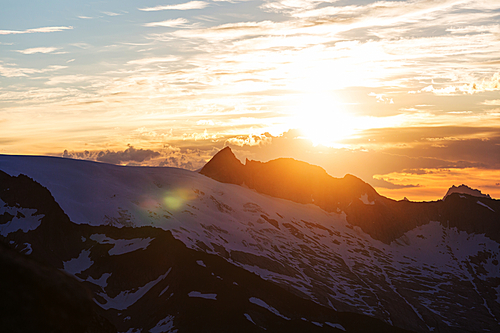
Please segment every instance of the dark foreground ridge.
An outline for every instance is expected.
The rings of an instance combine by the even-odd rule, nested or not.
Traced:
[[[442,200],[434,202],[424,202],[396,201],[379,195],[374,188],[357,177],[348,174],[342,178],[336,178],[329,175],[320,167],[289,158],[276,159],[265,163],[248,160],[242,165],[228,146],[216,154],[199,172],[220,182],[244,185],[261,193],[305,204],[314,204],[329,212],[345,212],[348,221],[373,237],[388,244],[404,235],[408,231],[432,221],[438,221],[448,227],[455,227],[469,233],[485,234],[493,240],[500,241],[500,200],[495,200],[485,195],[479,197],[451,192]]]
[[[83,333],[111,333],[116,332],[116,328],[106,319],[98,314],[99,310],[92,300],[90,291],[74,278],[50,266],[44,265],[19,253],[0,241],[0,285],[2,289],[2,297],[0,297],[0,332],[43,332],[64,333],[68,332]]]
[[[72,223],[56,202],[48,190],[26,176],[12,177],[0,171],[0,202],[7,211],[0,215],[0,224],[19,229],[0,236],[1,243],[10,244],[25,255],[0,247],[0,283],[7,296],[0,299],[0,332],[114,332],[204,332],[408,332],[366,315],[337,311],[302,298],[241,268],[235,266],[218,256],[189,249],[168,231],[151,227],[134,228],[130,227],[96,226]],[[146,246],[130,249],[132,245],[147,242]],[[35,225],[26,212],[40,220]],[[91,302],[86,290],[90,290],[95,303]],[[74,278],[62,273],[62,269],[72,273]]]

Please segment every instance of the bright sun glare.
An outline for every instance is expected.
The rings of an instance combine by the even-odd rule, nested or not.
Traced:
[[[302,99],[301,103],[294,108],[293,123],[294,127],[300,129],[304,136],[312,141],[314,145],[322,145],[332,147],[343,147],[340,143],[342,140],[354,134],[358,128],[360,120],[343,110],[342,106],[329,95],[317,93],[318,94],[309,94]]]

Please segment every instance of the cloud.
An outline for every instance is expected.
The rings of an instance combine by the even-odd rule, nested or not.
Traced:
[[[241,147],[250,146],[260,146],[264,145],[269,144],[272,142],[272,137],[269,133],[265,133],[265,134],[259,136],[259,135],[238,136],[236,137],[230,138],[225,142],[229,145],[237,146]]]
[[[71,26],[61,26],[59,27],[45,27],[30,29],[20,31],[16,30],[0,30],[0,35],[19,34],[39,33],[60,32],[58,31],[70,30],[74,28]]]
[[[13,67],[16,65],[10,64],[6,64],[7,66],[2,65],[3,61],[0,61],[0,75],[6,77],[26,77],[32,74],[38,74],[57,71],[68,67],[66,66],[53,65],[46,67],[48,68],[40,69],[29,68]]]
[[[372,92],[368,95],[376,98],[377,102],[381,102],[385,103],[394,104],[394,102],[392,98],[388,98],[383,94],[377,94],[373,92]]]
[[[480,104],[483,104],[481,105],[496,106],[500,106],[500,100],[486,100]]]
[[[395,180],[390,178],[385,178],[382,176],[374,176],[373,180],[370,182],[372,186],[379,187],[377,188],[392,189],[401,189],[414,188],[423,187],[419,184],[397,184],[393,182],[397,180]]]
[[[175,27],[182,26],[189,22],[189,21],[183,18],[176,18],[178,19],[174,19],[158,22],[152,22],[144,24],[143,26],[148,27]]]
[[[146,58],[129,61],[128,60],[127,64],[146,65],[154,63],[165,62],[169,62],[176,61],[179,59],[178,58],[174,56],[170,56],[168,57],[161,57],[155,58],[157,57],[151,58]]]
[[[42,53],[51,53],[57,50],[59,48],[53,47],[39,47],[37,48],[30,48],[23,50],[16,50],[16,52],[17,52],[29,55],[29,54]]]
[[[493,91],[500,90],[500,72],[498,72],[493,74],[491,78],[488,78],[484,79],[480,82],[476,82],[470,83],[468,86],[468,90],[466,86],[463,90],[469,93],[470,94],[489,91]]]
[[[114,164],[122,164],[140,166],[148,166],[171,167],[181,168],[189,170],[197,170],[203,167],[206,163],[218,150],[210,145],[206,149],[188,148],[181,148],[166,144],[162,149],[153,150],[151,149],[137,149],[130,145],[124,150],[120,150],[116,151],[112,150],[80,151],[71,151],[65,150],[61,156],[65,158],[82,159]]]
[[[114,164],[120,164],[132,162],[143,162],[152,158],[160,156],[159,152],[148,149],[136,149],[132,146],[129,145],[129,147],[123,151],[113,151],[109,150],[90,153],[89,151],[81,152],[68,152],[66,149],[63,154],[63,157],[70,158],[87,159],[91,159],[102,162]]]
[[[206,126],[214,126],[214,122],[211,120],[200,120],[195,124],[199,125]]]
[[[413,94],[417,93],[428,92],[443,96],[449,96],[461,94],[472,94],[500,90],[500,72],[496,72],[490,78],[484,78],[476,82],[466,83],[458,85],[450,85],[440,88],[436,88],[432,85],[427,86],[417,91],[409,91],[409,93]],[[491,104],[484,104],[488,102],[488,100],[481,104],[488,105],[493,105]]]
[[[291,157],[321,166],[327,170],[332,176],[341,177],[348,173],[353,174],[368,182],[374,186],[395,189],[424,185],[422,181],[411,183],[405,183],[395,182],[384,175],[404,172],[415,175],[426,175],[420,170],[425,169],[434,169],[438,170],[452,168],[457,169],[478,168],[495,170],[500,168],[500,129],[488,128],[472,128],[462,127],[430,128],[395,128],[366,131],[379,133],[375,138],[380,139],[380,143],[369,148],[351,149],[340,149],[324,147],[314,147],[310,141],[300,137],[300,131],[289,131],[280,136],[265,135],[265,144],[259,144],[255,137],[241,137],[226,140],[226,144],[234,150],[238,157],[246,157],[265,161],[281,157]],[[488,140],[480,139],[467,139],[463,136],[468,136],[478,134],[492,137]],[[458,140],[444,138],[446,136],[461,136],[465,138]],[[443,137],[443,141],[427,140],[429,138]],[[397,145],[385,146],[387,141],[395,141]],[[444,147],[434,147],[436,142],[445,143]],[[375,137],[366,133],[366,137]],[[378,179],[372,177],[380,175]],[[386,141],[381,140],[386,137]]]
[[[154,7],[143,8],[139,8],[139,10],[144,11],[153,11],[172,10],[187,10],[198,9],[202,9],[208,6],[209,4],[208,2],[202,1],[190,1],[190,2],[174,5],[162,5]]]
[[[102,11],[101,13],[102,13],[109,16],[119,16],[123,14],[119,13],[118,13],[106,11]]]
[[[94,19],[92,17],[84,16],[77,16],[78,18],[83,19]]]
[[[62,75],[60,76],[52,76],[44,83],[47,85],[70,84],[88,82],[94,78],[89,76],[81,75]]]

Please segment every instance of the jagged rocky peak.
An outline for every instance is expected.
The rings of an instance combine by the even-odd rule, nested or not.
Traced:
[[[332,177],[321,167],[291,158],[280,158],[266,162],[247,160],[244,166],[237,158],[228,146],[216,154],[202,169],[200,173],[221,182],[241,185],[243,184],[261,193],[302,203],[313,203],[329,211],[335,211],[339,206],[348,206],[353,200],[362,199],[371,203],[380,196],[371,186],[355,176],[348,174],[341,178]]]
[[[488,194],[483,194],[480,190],[476,189],[474,189],[464,184],[463,184],[459,186],[452,185],[454,186],[450,187],[446,194],[443,198],[443,200],[447,198],[449,196],[454,193],[465,194],[470,195],[476,197],[487,198],[491,199],[490,195]]]
[[[211,178],[224,183],[231,183],[241,185],[244,181],[243,172],[244,165],[236,157],[232,151],[229,147],[225,147],[212,157],[212,159],[201,169],[200,173]]]

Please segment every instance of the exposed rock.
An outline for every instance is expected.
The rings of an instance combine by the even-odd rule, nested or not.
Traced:
[[[231,183],[241,185],[244,181],[244,176],[243,165],[236,157],[229,147],[226,147],[220,151],[201,169],[200,173],[208,176],[218,181],[225,183]]]
[[[463,184],[459,186],[458,187],[454,185],[448,189],[447,194],[443,197],[443,201],[444,200],[449,196],[454,193],[465,194],[471,195],[472,196],[491,199],[490,195],[488,194],[483,194],[480,190],[476,189],[472,189],[472,188],[464,184]]]

